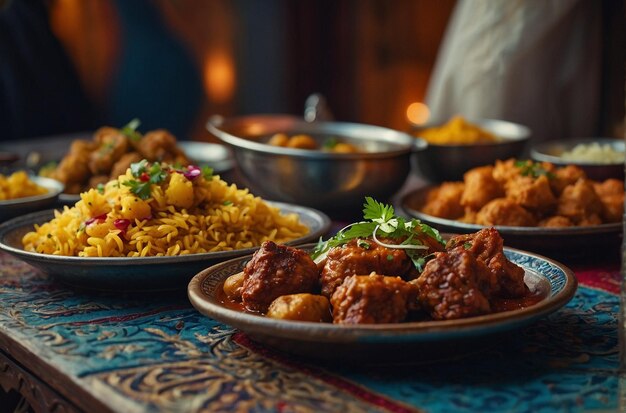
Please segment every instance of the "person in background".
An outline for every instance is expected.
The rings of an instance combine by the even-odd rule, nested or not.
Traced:
[[[200,71],[185,44],[168,28],[157,2],[149,0],[118,1],[63,4],[54,0],[0,0],[0,104],[0,140],[12,140],[77,132],[92,131],[104,125],[121,127],[137,117],[141,123],[140,130],[167,129],[179,139],[188,139],[203,102],[203,89]],[[106,18],[107,32],[97,33],[89,27],[70,35],[92,39],[82,43],[92,47],[86,50],[91,66],[80,65],[79,59],[86,55],[68,54],[74,38],[59,38],[55,28],[71,22],[71,13],[82,13],[92,19]],[[85,70],[91,69],[99,74],[90,73]],[[106,12],[102,18],[98,10]]]
[[[93,105],[84,92],[75,69],[60,43],[51,31],[48,18],[47,3],[39,0],[0,0],[0,126],[0,141],[13,141],[31,137],[90,129],[96,125],[97,117]]]
[[[601,33],[602,3],[579,0],[537,0],[515,1],[459,0],[453,13],[428,88],[426,102],[431,111],[431,120],[444,121],[457,114],[470,118],[489,118],[513,121],[530,127],[535,141],[573,137],[592,136],[597,133],[601,104]],[[623,83],[614,87],[624,88]]]

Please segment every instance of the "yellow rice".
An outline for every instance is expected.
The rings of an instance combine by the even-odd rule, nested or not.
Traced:
[[[33,196],[40,195],[46,193],[47,189],[40,186],[31,180],[25,171],[17,171],[8,176],[0,174],[0,200],[8,200]]]
[[[240,249],[258,246],[267,239],[282,243],[305,235],[310,230],[300,222],[297,214],[282,215],[279,209],[268,204],[245,189],[239,189],[233,184],[228,184],[215,175],[206,180],[202,175],[190,180],[178,173],[171,173],[163,183],[151,185],[150,198],[143,200],[122,183],[134,179],[130,169],[125,174],[107,183],[102,190],[91,189],[81,194],[81,200],[72,207],[64,207],[63,211],[55,211],[55,217],[50,221],[41,225],[35,225],[35,230],[26,234],[22,239],[25,250],[54,255],[93,257],[121,257],[170,256]],[[125,229],[119,229],[119,218],[131,224]],[[185,198],[185,190],[187,195],[192,194],[193,200]],[[179,206],[192,203],[186,207]]]

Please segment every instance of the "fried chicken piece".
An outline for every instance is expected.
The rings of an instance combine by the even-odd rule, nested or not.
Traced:
[[[499,225],[504,226],[536,226],[536,220],[530,212],[510,199],[506,198],[498,198],[490,202],[482,208],[475,216],[475,222],[480,225],[489,226]]]
[[[369,275],[352,275],[344,279],[342,284],[334,291],[330,300],[333,310],[333,322],[340,324],[363,324],[396,323],[405,319],[409,309],[417,299],[417,287],[397,277],[386,276],[373,273]]]
[[[527,209],[544,214],[548,213],[556,208],[557,200],[552,191],[549,180],[546,175],[542,175],[536,178],[521,176],[509,181],[505,185],[506,197],[515,203]]]
[[[319,274],[317,266],[305,251],[291,247],[277,244],[271,241],[265,241],[244,268],[244,279],[241,291],[242,303],[249,310],[265,313],[272,302],[279,296],[301,293],[316,293],[319,289]]]
[[[448,251],[460,250],[469,252],[488,267],[491,275],[488,279],[487,285],[483,290],[488,296],[511,297],[521,297],[526,293],[527,288],[524,282],[524,269],[508,260],[504,254],[503,247],[503,239],[495,228],[485,228],[475,233],[455,236],[450,239],[446,247]]]
[[[461,248],[443,253],[435,253],[435,257],[428,262],[419,278],[409,283],[418,287],[418,299],[423,309],[435,320],[445,320],[456,319],[491,313],[491,308],[488,298],[488,286],[491,275],[490,271],[484,263],[469,252]]]
[[[138,142],[134,143],[136,149],[142,157],[152,162],[156,162],[179,163],[185,166],[190,163],[182,150],[178,148],[176,138],[167,130],[160,129],[146,133]]]
[[[434,216],[449,219],[456,219],[462,217],[464,213],[464,209],[461,203],[461,199],[465,186],[464,182],[444,182],[439,186],[430,191],[427,196],[426,202],[422,209],[422,212]]]
[[[120,157],[115,163],[112,167],[109,175],[110,179],[117,179],[121,175],[125,174],[130,165],[134,163],[138,162],[142,160],[142,156],[137,152],[128,152]]]
[[[111,127],[102,127],[94,134],[94,140],[98,146],[89,156],[89,169],[93,175],[109,175],[112,167],[115,162],[120,159],[122,155],[126,153],[130,145],[128,137],[119,130]]]
[[[502,185],[493,178],[493,166],[484,166],[472,169],[464,174],[464,179],[465,187],[461,199],[461,205],[470,208],[474,210],[478,210],[492,200],[504,196],[504,191]]]
[[[71,145],[69,152],[61,161],[50,177],[65,183],[65,193],[79,193],[88,179],[90,175],[88,163],[89,163],[89,155],[96,147],[96,143],[83,140],[74,140]]]
[[[558,204],[557,215],[561,215],[569,218],[578,225],[585,223],[596,222],[594,216],[599,217],[603,211],[603,206],[599,196],[596,193],[592,181],[584,179],[579,179],[575,184],[567,186],[560,195]]]
[[[570,227],[575,225],[568,217],[557,215],[554,216],[551,216],[540,221],[538,225],[541,227],[553,228],[557,228]]]
[[[617,222],[621,222],[624,214],[624,182],[616,179],[608,179],[601,183],[595,182],[593,184],[595,192],[597,193],[603,206],[602,215],[603,221],[608,223]]]
[[[499,182],[502,185],[509,181],[521,176],[521,169],[516,166],[517,160],[513,158],[504,161],[500,160],[496,160],[492,174],[495,180]]]
[[[553,191],[556,196],[560,196],[563,191],[567,186],[575,184],[578,180],[583,179],[587,179],[586,173],[580,167],[573,165],[568,165],[557,169],[552,173],[552,177],[550,180],[550,185]]]

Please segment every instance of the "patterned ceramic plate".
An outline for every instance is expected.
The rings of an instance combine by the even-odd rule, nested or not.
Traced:
[[[102,290],[120,290],[133,291],[156,290],[177,288],[184,289],[192,276],[202,269],[222,261],[252,253],[256,248],[229,251],[193,254],[180,256],[127,258],[123,257],[100,258],[92,257],[75,257],[51,255],[23,251],[21,240],[24,234],[33,229],[34,224],[40,224],[50,220],[53,216],[53,209],[15,218],[0,225],[0,249],[13,255],[68,284],[79,287]],[[330,226],[330,219],[323,213],[314,209],[283,203],[271,202],[285,214],[294,213],[298,214],[302,222],[309,227],[310,233],[287,244],[294,245],[315,241],[327,232]]]
[[[525,282],[531,291],[541,291],[545,297],[535,304],[525,308],[458,320],[409,322],[405,323],[353,326],[278,320],[234,310],[223,304],[217,292],[226,278],[241,271],[251,256],[242,257],[215,265],[197,274],[191,281],[188,288],[188,296],[196,309],[207,316],[241,330],[260,342],[279,349],[296,354],[326,359],[355,359],[364,360],[379,359],[401,361],[417,355],[424,357],[439,357],[449,351],[459,353],[472,347],[488,345],[483,340],[528,324],[561,308],[573,297],[577,287],[577,282],[571,270],[557,262],[541,256],[519,250],[505,248],[505,254],[512,261],[525,269]]]
[[[592,257],[608,249],[618,251],[621,244],[622,222],[592,226],[559,228],[496,226],[507,245],[562,259],[569,259],[579,257],[581,253]],[[400,207],[406,214],[447,233],[473,233],[485,227],[480,225],[464,223],[458,221],[431,216],[420,211],[425,201],[425,197],[432,186],[427,186],[408,193],[401,200]]]
[[[62,183],[52,179],[35,176],[30,176],[29,179],[38,185],[47,189],[49,191],[40,195],[15,199],[0,201],[0,222],[4,221],[22,214],[52,207],[57,200],[64,187]]]

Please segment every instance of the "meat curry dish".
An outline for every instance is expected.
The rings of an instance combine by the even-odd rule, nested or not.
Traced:
[[[559,167],[547,162],[538,162],[510,159],[506,161],[496,161],[495,165],[477,167],[466,172],[462,182],[445,182],[429,191],[423,204],[419,209],[424,213],[432,216],[487,226],[561,227],[584,226],[621,222],[624,209],[624,182],[616,179],[608,179],[603,182],[590,181],[582,169],[574,165]]]
[[[303,250],[266,241],[245,266],[243,272],[231,276],[224,282],[222,302],[227,306],[277,319],[335,323],[340,324],[367,324],[396,323],[414,320],[450,320],[482,315],[532,305],[544,297],[536,291],[530,291],[524,282],[525,270],[507,259],[503,250],[503,240],[495,228],[487,228],[472,234],[456,236],[445,242],[437,231],[414,219],[409,221],[393,215],[393,208],[378,203],[370,198],[366,198],[366,211],[378,211],[369,215],[371,220],[353,224],[325,242],[320,242],[311,254]],[[501,305],[504,299],[515,305],[506,307]]]

